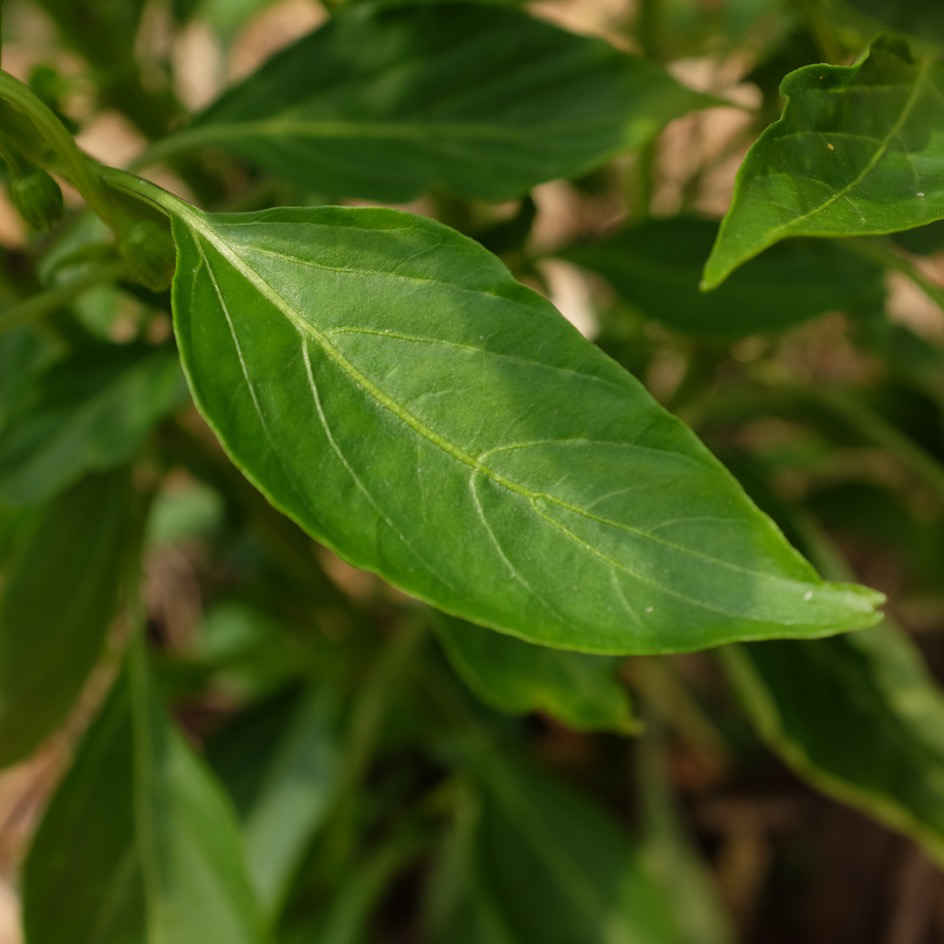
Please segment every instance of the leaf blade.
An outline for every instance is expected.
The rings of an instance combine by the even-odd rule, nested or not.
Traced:
[[[241,216],[208,216],[174,203],[174,229],[180,256],[174,291],[175,329],[195,401],[236,463],[276,506],[347,558],[444,610],[530,641],[602,654],[673,651],[774,634],[820,635],[873,623],[876,593],[821,581],[688,430],[658,407],[629,375],[587,342],[546,302],[515,282],[496,258],[445,226],[393,211],[332,208],[269,211]],[[455,528],[457,517],[474,537],[470,545]],[[633,482],[613,490],[632,468]]]
[[[734,197],[705,268],[702,285],[705,290],[716,287],[738,266],[781,239],[796,236],[830,237],[885,234],[917,227],[944,218],[944,131],[944,63],[928,53],[915,60],[904,42],[879,37],[864,60],[852,67],[809,65],[787,75],[781,88],[788,101],[781,118],[767,129],[753,145],[739,171]]]

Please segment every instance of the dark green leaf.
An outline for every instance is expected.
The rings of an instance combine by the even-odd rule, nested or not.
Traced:
[[[627,689],[616,676],[620,658],[588,655],[535,646],[512,637],[496,634],[460,620],[444,617],[436,622],[437,633],[452,667],[468,686],[484,701],[497,710],[512,714],[524,714],[541,710],[577,730],[607,730],[626,733],[639,731],[639,723],[633,714]]]
[[[658,407],[638,383],[587,341],[546,301],[516,282],[494,256],[441,224],[388,210],[325,208],[212,217],[162,196],[173,215],[180,260],[174,287],[175,328],[196,402],[236,462],[274,504],[350,560],[449,612],[539,643],[600,653],[684,651],[744,638],[822,635],[873,623],[880,596],[863,588],[823,583],[688,429]]]
[[[944,8],[938,0],[835,0],[831,3],[827,1],[825,5],[829,15],[850,16],[867,21],[863,25],[867,28],[884,28],[910,34],[925,42],[944,43]]]
[[[84,737],[71,769],[53,797],[24,865],[23,888],[24,923],[30,944],[61,944],[65,928],[72,944],[203,944],[215,940],[231,944],[262,944],[262,936],[234,817],[216,783],[172,725],[150,691],[141,665],[121,674],[101,712]]]
[[[0,504],[34,503],[48,499],[91,470],[105,469],[131,459],[157,419],[184,401],[186,392],[174,353],[143,348],[127,349],[111,345],[80,349],[70,360],[57,364],[38,381],[6,425],[0,445]]]
[[[137,560],[137,541],[141,512],[126,470],[87,478],[35,514],[12,541],[12,553],[0,576],[0,766],[23,758],[62,722],[98,657],[130,571]]]
[[[738,336],[781,329],[828,311],[853,310],[862,305],[880,304],[884,294],[884,270],[878,265],[835,244],[795,240],[771,248],[737,272],[717,290],[706,294],[699,290],[700,273],[719,229],[713,221],[687,217],[649,221],[623,229],[595,242],[580,244],[557,251],[555,255],[604,275],[620,295],[647,315],[682,331],[702,335]]]
[[[573,944],[607,944],[626,941],[641,944],[702,944],[711,938],[691,936],[686,929],[675,881],[653,872],[642,850],[607,812],[585,797],[505,755],[493,744],[472,751],[468,759],[483,789],[480,810],[474,808],[459,820],[459,833],[434,873],[439,888],[433,893],[439,898],[433,938],[438,944]]]
[[[876,41],[865,61],[850,67],[812,65],[788,74],[781,88],[788,101],[782,117],[765,131],[749,152],[739,172],[734,198],[704,272],[703,288],[715,288],[737,267],[780,239],[795,236],[831,237],[888,233],[920,226],[944,217],[944,62],[926,53],[914,58],[904,42],[883,38]]]
[[[600,40],[577,36],[513,10],[491,5],[455,4],[390,7],[364,4],[339,11],[328,24],[281,53],[199,116],[193,126],[155,150],[155,156],[182,148],[212,145],[235,153],[318,192],[402,201],[434,186],[466,196],[497,200],[519,196],[541,180],[579,175],[615,153],[644,143],[672,118],[719,102],[683,87],[654,64],[622,53]]]
[[[785,644],[770,643],[733,647],[721,651],[730,677],[755,725],[773,750],[800,774],[826,793],[860,809],[919,841],[938,861],[944,863],[944,696],[931,678],[918,652],[903,634],[888,625],[836,639]]]

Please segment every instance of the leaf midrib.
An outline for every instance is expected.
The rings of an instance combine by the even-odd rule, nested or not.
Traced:
[[[743,614],[719,607],[717,603],[699,600],[649,578],[629,570],[625,564],[605,555],[574,535],[561,523],[542,513],[535,503],[542,500],[582,517],[621,530],[685,556],[700,559],[716,567],[792,588],[810,587],[811,583],[747,568],[662,539],[627,524],[593,515],[550,494],[533,491],[491,469],[435,431],[430,429],[360,372],[330,341],[326,334],[304,318],[240,255],[219,237],[206,218],[189,207],[175,202],[174,211],[196,235],[206,240],[232,267],[258,290],[270,304],[285,316],[302,337],[309,336],[318,343],[322,350],[350,379],[390,413],[459,463],[484,476],[511,492],[528,500],[533,510],[579,546],[640,582],[656,587],[663,594],[677,598],[691,605],[733,618],[743,618]],[[815,584],[820,590],[825,585]]]

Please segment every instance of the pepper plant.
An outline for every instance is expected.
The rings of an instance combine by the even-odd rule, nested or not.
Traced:
[[[172,58],[139,42],[145,11],[173,38],[192,20],[216,26],[224,49],[257,3],[26,0],[6,5],[6,37],[21,48],[42,21],[79,72],[44,61],[0,76],[0,148],[8,196],[29,235],[0,256],[0,761],[51,757],[60,773],[17,872],[26,944],[113,942],[724,942],[753,934],[723,906],[707,859],[688,841],[698,792],[679,777],[679,757],[696,758],[714,791],[779,761],[819,791],[906,836],[944,863],[944,700],[938,687],[944,511],[944,288],[934,278],[944,239],[944,25],[937,4],[883,0],[695,2],[644,0],[608,23],[607,39],[576,32],[514,2],[332,2],[321,22],[195,113],[180,103]],[[73,136],[103,110],[117,111],[149,142],[129,168],[91,158]],[[550,272],[566,263],[589,288],[595,328],[583,335],[548,300]],[[547,193],[563,193],[591,222],[542,238]],[[741,162],[723,218],[709,191],[732,160]],[[714,79],[695,90],[677,63],[706,62]],[[731,119],[736,127],[713,151],[699,140]]]

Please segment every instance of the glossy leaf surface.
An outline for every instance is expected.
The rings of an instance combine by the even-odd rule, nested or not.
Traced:
[[[228,150],[320,193],[402,201],[433,187],[494,201],[519,196],[539,181],[581,174],[618,151],[644,143],[675,116],[718,102],[685,88],[652,63],[623,54],[602,41],[575,35],[511,9],[479,4],[430,4],[407,7],[363,4],[338,11],[328,24],[279,54],[199,116],[193,126],[167,142],[165,148],[212,146]]]
[[[30,944],[60,944],[64,927],[74,944],[202,944],[216,940],[245,944],[263,941],[234,816],[217,784],[172,725],[150,692],[141,665],[121,674],[106,703],[82,741],[74,762],[50,803],[26,861],[23,878],[24,923]]]
[[[699,290],[701,271],[719,230],[715,222],[690,216],[649,221],[620,230],[598,240],[558,250],[555,255],[603,275],[620,295],[646,315],[687,333],[733,337],[781,329],[829,311],[854,309],[860,305],[880,304],[884,294],[883,268],[835,244],[796,240],[775,246],[733,274],[720,288],[707,294]]]
[[[748,712],[770,747],[801,775],[827,793],[916,838],[939,862],[944,862],[944,695],[931,677],[917,650],[901,632],[887,625],[864,632],[815,642],[765,643],[722,650],[725,666]]]
[[[128,473],[124,470],[87,478],[39,511],[21,527],[0,575],[0,766],[22,759],[62,722],[101,652],[105,636],[113,620],[131,566],[137,558],[136,531],[140,523],[140,507],[132,491]]]
[[[606,730],[634,734],[640,726],[633,713],[627,689],[616,675],[621,659],[562,651],[532,644],[508,636],[496,634],[460,620],[443,618],[436,623],[437,634],[452,667],[475,694],[492,707],[509,714],[524,714],[540,711],[577,730]]]
[[[353,563],[376,573],[447,612],[544,644],[601,653],[692,650],[734,639],[822,635],[873,623],[879,595],[859,587],[823,583],[688,429],[657,406],[637,382],[587,341],[545,300],[514,281],[501,263],[475,243],[434,222],[387,210],[327,208],[210,217],[168,198],[180,255],[174,287],[175,329],[196,402],[235,461],[274,504]]]
[[[104,469],[125,462],[136,453],[155,421],[185,400],[186,390],[174,353],[166,351],[128,350],[108,344],[86,350],[50,369],[35,382],[5,426],[0,441],[0,504],[38,503],[53,496],[87,472]]]
[[[781,88],[788,101],[782,117],[765,131],[749,152],[739,172],[734,198],[704,272],[703,286],[710,289],[721,283],[735,268],[781,239],[796,236],[834,237],[888,233],[920,226],[944,218],[944,62],[927,53],[914,58],[904,42],[880,37],[864,61],[851,67],[810,65],[786,76]]]

